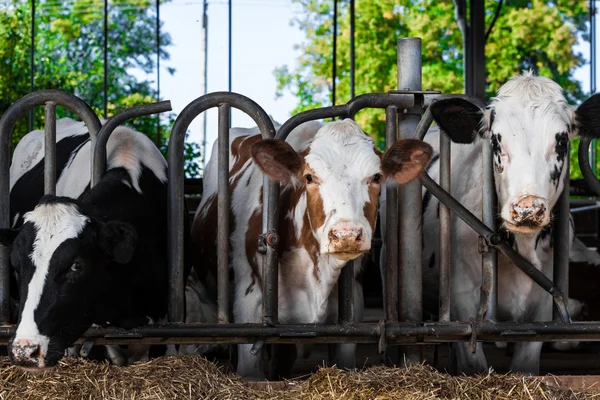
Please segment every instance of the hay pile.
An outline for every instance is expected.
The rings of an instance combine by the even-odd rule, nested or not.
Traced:
[[[306,380],[289,381],[279,390],[267,385],[249,386],[238,376],[224,373],[220,368],[200,357],[187,356],[161,358],[127,367],[118,367],[77,359],[64,359],[57,368],[36,374],[27,373],[11,365],[6,358],[0,359],[0,399],[100,399],[104,400],[129,399],[251,399],[278,400],[299,399],[306,400],[329,399],[399,399],[424,400],[439,399],[600,399],[600,394],[576,392],[549,387],[535,378],[494,374],[489,374],[476,377],[451,377],[424,366],[416,366],[406,369],[397,369],[377,367],[358,372],[345,372],[335,368],[323,368]]]

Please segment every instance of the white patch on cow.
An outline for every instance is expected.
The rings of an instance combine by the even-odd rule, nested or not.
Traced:
[[[49,270],[49,265],[51,258],[58,246],[68,239],[77,237],[89,221],[88,217],[82,215],[74,204],[67,204],[56,203],[52,204],[42,204],[24,215],[25,223],[31,222],[37,230],[30,259],[32,260],[35,270],[28,286],[28,291],[20,322],[17,328],[15,340],[28,340],[40,346],[42,355],[46,354],[49,341],[47,336],[41,335],[34,318],[34,313],[40,303],[45,283]]]

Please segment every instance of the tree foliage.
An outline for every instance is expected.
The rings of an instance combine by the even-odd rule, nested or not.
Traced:
[[[397,84],[396,43],[398,37],[421,37],[422,41],[423,89],[429,88],[447,93],[463,93],[463,37],[456,21],[454,4],[450,1],[420,0],[370,0],[356,2],[356,26],[355,37],[356,71],[355,76],[356,94],[394,90]],[[553,1],[535,0],[506,0],[486,43],[487,97],[492,96],[507,79],[525,69],[532,69],[555,80],[566,90],[569,101],[576,103],[584,97],[581,85],[573,76],[574,70],[583,63],[583,58],[572,49],[581,34],[585,40],[585,24],[588,17],[587,2],[576,0]],[[329,0],[294,0],[304,11],[293,23],[306,33],[306,40],[298,46],[301,54],[295,67],[281,66],[274,71],[278,82],[278,93],[288,90],[298,98],[298,105],[293,113],[330,104],[332,65],[333,2]],[[336,92],[337,104],[345,103],[350,99],[349,30],[349,9],[347,0],[340,0],[339,15]],[[376,110],[365,110],[355,117],[364,129],[372,134],[382,147],[385,134],[384,112]],[[499,0],[486,0],[486,27],[492,22]]]
[[[60,89],[78,96],[88,103],[99,116],[103,116],[104,92],[104,71],[103,0],[37,0],[35,15],[34,90],[45,89]],[[155,2],[148,0],[110,0],[108,10],[108,117],[131,106],[153,102],[157,100],[156,82],[149,80],[140,80],[132,71],[138,70],[150,75],[156,72],[157,51]],[[31,21],[32,13],[30,1],[8,0],[0,10],[0,115],[15,101],[30,92]],[[157,138],[157,116],[134,119],[128,124],[152,138],[166,155],[167,135],[174,119],[172,114],[162,114],[160,127],[161,137]],[[196,156],[200,153],[198,144],[186,143],[186,176],[198,176],[201,167]],[[160,37],[160,60],[169,60],[167,49],[171,44],[170,35],[162,30]],[[17,141],[29,130],[25,117],[18,124],[13,135],[13,142]],[[35,128],[43,127],[43,110],[37,109],[35,116]],[[59,117],[70,115],[66,110],[59,109]]]

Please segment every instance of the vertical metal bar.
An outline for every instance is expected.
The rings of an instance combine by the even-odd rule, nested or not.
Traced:
[[[44,193],[54,195],[56,192],[56,103],[50,101],[46,103],[45,110],[45,138],[44,143],[45,143],[44,166]]]
[[[493,162],[491,144],[487,141],[482,141],[482,154],[483,184],[482,189],[483,213],[482,217],[484,224],[494,231],[496,230],[496,207],[497,201],[494,181]],[[498,254],[496,249],[490,248],[487,253],[482,255],[482,297],[479,301],[486,301],[486,305],[480,304],[480,310],[485,311],[485,315],[481,315],[481,317],[494,322],[496,318],[497,302],[497,258]]]
[[[337,66],[337,34],[338,24],[337,20],[338,14],[338,0],[333,0],[334,4],[333,19],[333,33],[332,56],[332,82],[331,105],[335,107],[336,99],[336,88]]]
[[[107,116],[108,96],[108,73],[109,69],[108,64],[108,0],[104,0],[103,28],[104,44],[103,54],[104,60],[104,82],[103,93],[104,97],[103,102],[103,115],[105,119],[109,117]]]
[[[589,6],[590,28],[590,96],[594,94],[597,90],[596,83],[596,13],[597,9],[595,0],[590,0]],[[597,141],[593,140],[590,149],[589,154],[590,166],[595,175],[597,175],[596,161],[597,157]]]
[[[232,90],[232,0],[229,0],[228,5],[228,91],[231,92]],[[232,115],[230,112],[230,127],[232,123]]]
[[[355,96],[355,0],[350,0],[350,99],[353,99]]]
[[[439,272],[439,322],[450,322],[451,298],[451,289],[450,285],[451,279],[451,247],[450,243],[451,227],[451,215],[450,210],[444,203],[440,202],[439,206],[440,220],[440,249]],[[449,193],[451,193],[451,142],[448,136],[440,132],[440,159],[439,163],[440,175],[440,186]]]
[[[157,68],[157,101],[160,101],[160,50],[161,46],[160,35],[160,0],[156,0],[156,36]],[[155,142],[158,148],[159,146],[160,148],[161,136],[160,114],[157,114],[156,137]]]
[[[229,218],[230,214],[229,209],[229,128],[230,106],[226,104],[219,105],[218,122],[218,216],[218,323],[227,323],[229,320]]]
[[[556,210],[554,231],[553,280],[555,285],[563,294],[563,301],[568,310],[569,284],[569,251],[570,247],[569,236],[570,223],[569,222],[569,188],[570,184],[569,167],[569,157],[565,157],[565,162],[564,167],[566,170],[564,181],[564,187],[555,209]],[[553,319],[557,321],[561,320],[556,308],[554,306],[553,315]]]
[[[385,289],[385,299],[386,321],[394,322],[398,322],[398,271],[399,267],[398,256],[398,188],[397,184],[391,182],[386,185],[386,228],[385,226],[386,233],[383,239],[386,245],[385,264],[385,281],[383,282]],[[386,108],[386,149],[390,149],[392,145],[396,142],[398,133],[397,121],[398,115],[398,109],[394,106],[390,106]],[[384,360],[394,365],[398,365],[399,359],[398,348],[391,349],[388,345],[385,350]]]
[[[486,74],[485,67],[485,6],[484,1],[469,1],[470,14],[469,43],[470,48],[468,64],[471,68],[471,72],[470,76],[472,80],[467,88],[466,94],[479,98],[484,101],[485,97]]]
[[[263,285],[263,322],[268,325],[273,325],[277,324],[278,318],[278,267],[277,248],[267,245],[266,254],[264,258],[263,269],[264,284]],[[268,233],[276,233],[279,213],[278,207],[279,197],[279,184],[272,182],[265,176],[263,182],[263,199],[267,199],[267,203],[263,201],[263,232]]]
[[[338,283],[338,307],[339,323],[353,322],[355,315],[354,305],[355,277],[354,273],[356,260],[348,262],[343,268]],[[347,343],[336,344],[335,349],[336,362],[338,367],[344,369],[353,369],[356,367],[355,358],[355,346]]]
[[[408,184],[401,185],[398,190],[399,234],[399,263],[401,267],[399,273],[399,321],[422,322],[422,232],[421,225],[422,204],[421,185],[419,181],[415,181]],[[422,75],[421,38],[399,38],[397,44],[398,70],[398,89],[406,89],[418,91],[422,89]],[[399,113],[399,139],[416,138],[415,131],[421,118],[422,110],[422,98],[417,101],[420,96],[416,95],[415,107],[403,113]],[[403,350],[405,363],[419,363],[422,358],[422,349],[418,346],[406,346]]]
[[[34,91],[35,65],[35,26],[36,4],[36,0],[31,0],[31,32],[30,55],[30,94]],[[28,121],[29,131],[32,131],[34,128],[34,109],[32,108],[29,112],[29,119]]]
[[[7,229],[11,227],[10,222],[10,177],[9,173],[10,167],[10,147],[12,127],[10,132],[4,132],[0,131],[0,158],[0,229]],[[10,248],[0,243],[0,325],[8,325],[10,321]]]
[[[208,86],[208,22],[207,8],[208,6],[208,0],[203,0],[203,19],[204,41],[204,90],[203,94],[207,94]],[[202,116],[203,120],[203,130],[202,149],[202,153],[203,171],[207,162],[206,158],[207,138],[207,114],[204,112]]]

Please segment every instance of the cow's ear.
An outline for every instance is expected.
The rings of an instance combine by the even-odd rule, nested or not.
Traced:
[[[596,94],[585,101],[575,110],[576,134],[581,137],[600,138],[600,94]]]
[[[270,178],[283,184],[293,183],[299,177],[302,169],[302,160],[298,154],[288,143],[283,140],[277,139],[265,139],[252,144],[252,156],[255,162],[264,173]]]
[[[386,179],[394,179],[400,184],[405,184],[419,177],[423,172],[429,163],[433,153],[432,147],[428,144],[420,140],[412,139],[405,139],[398,141],[389,149],[384,154],[382,160],[382,169]]]
[[[134,255],[137,245],[138,236],[134,227],[128,223],[117,221],[112,221],[102,225],[100,233],[100,246],[109,256],[114,261],[121,264],[125,264],[129,262]]]
[[[5,246],[10,247],[19,233],[19,229],[0,229],[0,244],[1,244]]]
[[[445,133],[450,137],[453,142],[464,144],[473,142],[478,134],[483,117],[483,113],[482,109],[470,101],[462,98],[449,98],[447,99],[441,99],[434,102],[430,106],[433,117],[436,122]]]

